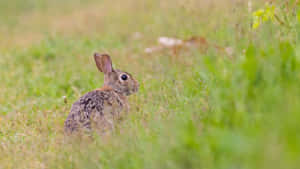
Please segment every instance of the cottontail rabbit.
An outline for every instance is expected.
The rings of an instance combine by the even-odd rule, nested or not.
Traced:
[[[88,131],[95,130],[98,132],[103,133],[112,129],[114,121],[119,118],[122,110],[128,108],[127,100],[126,97],[138,91],[139,85],[137,81],[128,73],[117,69],[113,69],[111,59],[109,55],[105,54],[101,54],[95,53],[94,56],[97,68],[104,73],[104,83],[103,87],[92,91],[87,93],[81,97],[73,104],[70,112],[65,122],[64,126],[66,134],[71,134],[76,133],[82,131]]]

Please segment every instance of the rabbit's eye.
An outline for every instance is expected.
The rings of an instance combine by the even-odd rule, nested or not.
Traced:
[[[126,74],[122,74],[124,75],[121,75],[121,79],[124,80],[124,81],[128,79],[128,76]]]

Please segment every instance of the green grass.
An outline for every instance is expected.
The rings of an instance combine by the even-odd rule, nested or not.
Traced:
[[[269,22],[265,23],[255,30],[251,29],[251,18],[246,1],[216,0],[211,1],[199,0],[160,0],[78,1],[28,1],[13,0],[0,2],[0,133],[0,168],[64,168],[165,169],[169,168],[210,169],[262,169],[296,169],[300,164],[300,87],[300,65],[299,22],[289,6],[289,12],[277,14],[291,27]],[[73,102],[85,93],[101,86],[103,77],[96,67],[91,54],[96,51],[110,53],[115,67],[128,71],[140,82],[140,92],[130,97],[131,111],[117,126],[117,131],[103,138],[96,136],[94,140],[81,140],[67,141],[63,132],[63,125]],[[168,49],[146,54],[143,49],[157,45],[156,39],[161,36],[167,36],[185,39],[195,36],[204,37],[208,42],[207,50],[196,48],[183,49],[175,53]],[[253,1],[253,11],[264,6],[260,1]],[[232,56],[214,45],[233,50]],[[138,38],[134,37],[137,31],[142,35]],[[282,3],[278,0],[277,7],[281,7]],[[64,95],[68,102],[64,104]]]

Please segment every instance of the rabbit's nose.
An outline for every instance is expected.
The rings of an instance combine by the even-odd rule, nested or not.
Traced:
[[[135,92],[137,92],[139,88],[139,83],[137,81],[136,84]]]

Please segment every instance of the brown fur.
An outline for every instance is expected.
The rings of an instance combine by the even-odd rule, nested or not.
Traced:
[[[102,86],[101,88],[95,89],[98,91],[105,91],[112,90],[112,88],[106,85]]]

